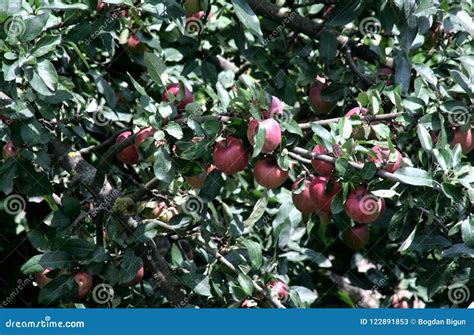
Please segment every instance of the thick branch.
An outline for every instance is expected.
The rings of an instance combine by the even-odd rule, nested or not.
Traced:
[[[249,4],[256,14],[266,17],[286,26],[297,32],[302,33],[312,38],[319,38],[319,35],[323,28],[323,26],[287,8],[283,8],[276,5],[265,0],[248,0]],[[342,49],[346,47],[350,48],[354,55],[364,60],[373,64],[381,63],[389,67],[393,67],[393,59],[382,60],[378,55],[371,51],[369,47],[364,45],[354,43],[346,35],[339,35],[336,37],[340,48]]]

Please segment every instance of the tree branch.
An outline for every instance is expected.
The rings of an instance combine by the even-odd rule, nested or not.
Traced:
[[[302,33],[312,38],[319,38],[319,35],[323,29],[323,25],[317,23],[287,8],[284,8],[264,0],[248,0],[249,5],[254,11],[257,14],[273,20],[290,28],[297,32]],[[347,47],[359,58],[373,64],[382,64],[389,67],[393,67],[393,59],[389,58],[382,60],[376,53],[372,52],[368,46],[360,44],[356,44],[346,36],[341,34],[336,37],[340,49]]]

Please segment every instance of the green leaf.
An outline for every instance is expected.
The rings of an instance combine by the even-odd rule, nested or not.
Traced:
[[[474,217],[472,214],[471,216],[463,221],[461,226],[462,238],[465,244],[469,247],[474,248]]]
[[[244,239],[243,241],[242,239],[242,244],[246,247],[250,260],[251,263],[254,269],[259,269],[262,265],[263,261],[262,252],[262,248],[260,244],[256,242],[250,240]]]
[[[253,226],[264,214],[266,210],[268,202],[268,194],[269,193],[265,192],[263,197],[260,198],[256,203],[251,214],[250,215],[243,223],[247,226]]]
[[[408,249],[411,245],[413,241],[417,230],[417,226],[415,226],[415,227],[408,237],[407,238],[402,244],[399,248],[398,251],[404,251]]]
[[[40,261],[43,256],[44,255],[40,254],[32,257],[25,263],[21,266],[21,272],[26,275],[38,273],[44,271],[45,269],[40,263]]]
[[[260,25],[260,21],[251,8],[248,3],[244,0],[232,0],[233,7],[236,14],[239,19],[244,26],[249,29],[250,32],[258,38],[260,42],[263,42],[263,36]]]
[[[179,140],[180,138],[181,140],[183,136],[183,132],[181,127],[178,123],[171,121],[171,123],[170,121],[165,129],[165,130],[169,135]]]
[[[14,181],[15,176],[16,178],[17,172],[17,162],[15,159],[11,159],[6,162],[0,166],[0,191],[8,195],[9,194],[13,191]]]
[[[246,294],[246,295],[250,296],[252,295],[254,290],[254,286],[252,281],[251,278],[244,274],[240,273],[238,276],[238,281],[240,286]]]
[[[25,41],[31,41],[37,37],[41,32],[46,25],[48,19],[50,14],[49,13],[45,13],[28,19],[24,21],[25,30],[23,34],[20,36],[20,40]]]
[[[401,181],[407,184],[418,186],[423,186],[434,187],[435,182],[427,171],[421,169],[408,167],[404,167],[396,171],[395,174]]]
[[[46,253],[42,256],[40,261],[40,265],[44,267],[44,268],[59,269],[65,268],[73,263],[71,255],[67,252],[63,251],[52,251]]]
[[[156,83],[160,85],[164,85],[164,75],[167,69],[166,65],[158,56],[154,54],[149,52],[145,52],[144,57],[144,62],[148,70],[149,75]]]
[[[165,146],[159,146],[155,152],[154,157],[154,165],[153,167],[155,175],[157,179],[166,183],[170,183],[174,176],[174,174],[169,148]]]
[[[221,190],[224,185],[224,180],[221,173],[215,168],[206,178],[204,185],[199,195],[205,202],[210,202],[216,198],[219,194]]]
[[[72,300],[78,292],[78,286],[76,282],[73,277],[65,275],[60,275],[52,280],[49,284],[42,288],[39,294],[38,299],[39,304],[45,305],[49,305],[61,301],[68,302]]]
[[[432,139],[429,133],[422,125],[418,124],[417,129],[417,133],[420,140],[420,142],[424,150],[429,154],[431,154],[431,150],[433,149]]]
[[[95,244],[89,241],[78,239],[68,239],[61,248],[63,250],[74,257],[81,260],[85,260],[92,256],[92,255],[95,250]]]
[[[141,258],[137,257],[132,250],[128,249],[125,254],[120,265],[119,276],[119,284],[126,284],[130,282],[134,279],[136,274],[143,263]]]
[[[53,64],[49,61],[47,60],[43,60],[37,64],[37,69],[39,77],[43,80],[44,84],[52,91],[56,91],[58,80],[58,76],[55,69]]]
[[[336,56],[337,52],[338,45],[336,37],[336,34],[330,31],[324,30],[320,35],[320,40],[319,47],[320,55],[324,63],[328,66],[332,63]]]

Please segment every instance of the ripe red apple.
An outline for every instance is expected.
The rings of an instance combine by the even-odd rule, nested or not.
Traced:
[[[254,172],[255,178],[259,184],[266,188],[270,189],[274,189],[279,187],[287,180],[288,176],[288,171],[284,171],[279,167],[275,158],[268,156],[264,158],[257,161],[255,165]]]
[[[383,199],[375,196],[370,193],[363,187],[358,187],[350,193],[348,197],[344,206],[346,214],[353,220],[358,223],[369,223],[374,221],[378,219],[382,213],[384,208]]]
[[[454,132],[454,136],[452,141],[451,143],[451,147],[454,148],[456,144],[460,144],[462,149],[462,153],[466,154],[470,153],[474,148],[473,136],[472,132],[473,132],[472,128],[464,132],[459,128],[457,128]]]
[[[310,89],[309,96],[310,103],[314,111],[319,114],[327,114],[331,112],[332,110],[336,105],[336,103],[328,101],[322,100],[321,95],[322,90],[326,87],[326,85],[319,82],[315,83]]]
[[[74,279],[79,287],[78,298],[81,299],[85,298],[91,289],[93,285],[93,280],[92,276],[88,273],[84,271],[80,272],[79,272],[74,275]]]
[[[156,129],[152,127],[146,127],[148,128],[143,128],[139,130],[135,139],[135,142],[137,146],[144,142],[147,138],[153,136],[156,131]]]
[[[97,4],[96,10],[100,13],[104,8],[105,6],[105,2],[104,4],[103,0],[99,0]]]
[[[134,278],[128,283],[125,285],[131,287],[136,285],[143,279],[144,273],[144,268],[143,263],[138,270]]]
[[[138,163],[139,158],[137,150],[136,145],[133,144],[125,148],[116,155],[117,159],[123,163],[132,165]],[[118,136],[115,143],[120,143],[133,134],[131,131],[125,131]]]
[[[42,272],[35,273],[35,280],[39,287],[42,288],[46,286],[47,284],[53,280],[53,278],[48,277],[48,272],[49,274],[52,270],[51,268],[47,268]]]
[[[215,166],[211,164],[207,169],[207,170],[197,175],[191,176],[184,176],[184,178],[189,185],[194,188],[199,189],[203,187],[205,183],[205,181],[209,173],[211,173],[215,168]]]
[[[272,296],[275,296],[280,300],[284,302],[288,299],[288,293],[289,295],[287,284],[284,282],[280,280],[273,280],[269,282],[268,282],[266,286],[266,287],[270,289]]]
[[[177,82],[168,86],[167,87],[163,93],[162,100],[166,102],[170,102],[170,98],[169,95],[172,94],[175,98],[174,102],[178,110],[184,110],[185,108],[188,104],[193,102],[194,100],[192,93],[185,86],[184,90],[185,90],[183,99],[181,101],[177,101],[176,99],[179,95],[180,91],[180,86]]]
[[[194,14],[200,11],[201,11],[201,7],[200,0],[185,0],[184,3],[184,7],[187,14]]]
[[[364,247],[368,243],[370,235],[369,234],[369,230],[367,225],[356,225],[356,226],[349,228],[344,231],[342,235],[342,239],[347,246],[353,250],[358,250]]]
[[[388,147],[384,147],[374,146],[372,149],[376,156],[376,158],[369,156],[369,160],[375,163],[377,167],[382,169],[390,173],[393,173],[400,168],[402,157],[402,155],[396,148],[392,156]]]
[[[272,96],[270,107],[269,106],[268,110],[263,112],[262,115],[264,119],[275,118],[276,118],[280,115],[283,114],[284,106],[283,102],[278,98],[274,96]]]
[[[19,153],[19,149],[15,147],[12,141],[8,141],[4,146],[2,152],[3,159],[6,160],[13,157],[17,156]]]
[[[394,72],[392,68],[385,66],[384,66],[380,68],[379,73],[380,71],[380,75],[379,77],[384,80],[387,80],[386,84],[389,86],[393,85],[393,82],[391,78],[393,76]]]
[[[249,158],[248,154],[240,140],[232,136],[228,136],[226,139],[216,143],[213,154],[213,163],[218,170],[225,174],[232,175],[245,169],[248,163]]]
[[[317,208],[320,212],[331,213],[331,203],[334,197],[341,189],[340,183],[336,182],[332,182],[331,189],[329,189],[329,183],[330,179],[327,177],[320,176],[318,177],[314,177],[309,189],[311,198]]]
[[[188,18],[192,18],[200,20],[203,20],[206,15],[206,12],[204,11],[199,11],[199,12],[192,14],[186,14],[187,19]],[[208,20],[212,19],[214,15],[213,14],[211,11],[207,16]]]
[[[133,34],[128,38],[127,45],[128,48],[131,52],[136,53],[142,53],[145,51],[146,47],[138,38],[135,34]]]
[[[328,176],[332,175],[334,168],[334,166],[330,163],[315,159],[311,159],[311,163],[313,167],[318,174],[322,176]],[[320,145],[316,145],[313,149],[312,153],[319,154],[327,154],[327,150],[322,146]]]
[[[310,194],[310,186],[315,176],[308,176],[306,179],[306,183],[305,188],[302,192],[298,194],[292,193],[292,199],[295,206],[298,210],[304,214],[309,214],[317,211],[318,209],[317,205],[313,201]],[[301,178],[292,185],[292,190],[295,190],[300,182]]]
[[[280,145],[281,141],[281,129],[279,124],[276,120],[272,119],[266,119],[260,122],[260,124],[265,130],[265,136],[264,143],[261,153],[269,153],[275,150]],[[253,147],[255,143],[254,140],[254,136],[257,128],[259,124],[257,120],[253,119],[249,122],[247,133],[247,138]]]

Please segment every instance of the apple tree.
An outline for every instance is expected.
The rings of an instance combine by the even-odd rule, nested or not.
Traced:
[[[3,307],[230,307],[253,308],[360,307],[467,307],[474,296],[474,175],[473,164],[474,42],[473,5],[471,0],[276,0],[184,0],[5,0],[0,5],[0,138],[3,156],[0,165],[2,292]]]

